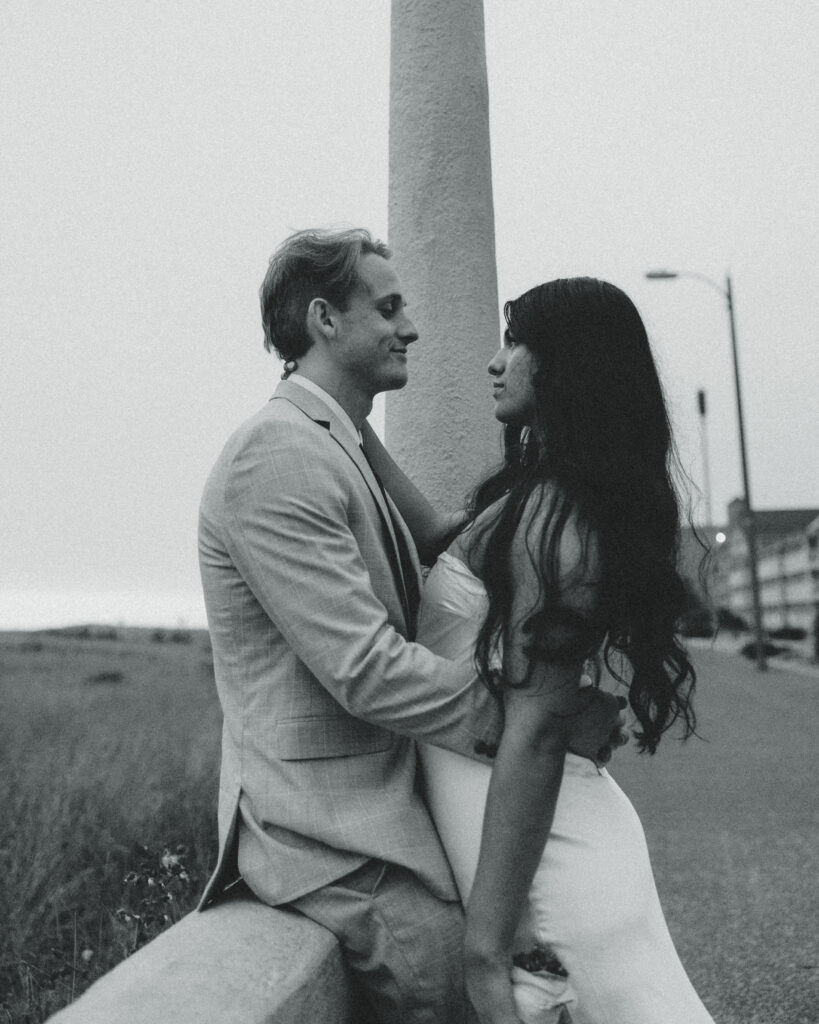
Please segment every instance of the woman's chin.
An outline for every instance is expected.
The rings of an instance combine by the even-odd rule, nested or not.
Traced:
[[[494,415],[496,420],[506,426],[523,426],[524,424],[520,417],[500,409],[496,408],[494,411]]]

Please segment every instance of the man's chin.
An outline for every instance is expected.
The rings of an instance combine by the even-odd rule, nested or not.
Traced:
[[[396,374],[390,377],[384,384],[382,390],[385,391],[399,390],[405,387],[409,380],[408,372],[400,375]]]

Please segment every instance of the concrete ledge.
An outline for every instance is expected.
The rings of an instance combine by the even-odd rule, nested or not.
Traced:
[[[89,988],[79,999],[48,1019],[53,1024],[155,1024],[166,1021],[176,1024],[301,1024],[312,1020],[325,1024],[349,1024],[351,1018],[350,995],[335,936],[322,927],[296,914],[265,906],[253,898],[242,897],[188,916],[127,959]]]

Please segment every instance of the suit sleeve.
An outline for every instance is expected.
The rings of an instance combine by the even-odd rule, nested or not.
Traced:
[[[234,457],[225,490],[227,547],[233,561],[265,611],[299,659],[349,714],[390,730],[475,757],[475,741],[498,737],[498,710],[485,688],[475,682],[473,674],[405,639],[389,624],[386,610],[373,591],[365,558],[350,527],[350,467],[330,436],[314,436],[287,424],[258,434]]]

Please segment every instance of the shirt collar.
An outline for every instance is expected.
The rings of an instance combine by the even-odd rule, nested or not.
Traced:
[[[348,414],[333,397],[313,381],[303,375],[296,373],[290,373],[287,379],[297,384],[323,401],[338,418],[344,426],[351,434],[357,445],[362,444],[362,435]]]

